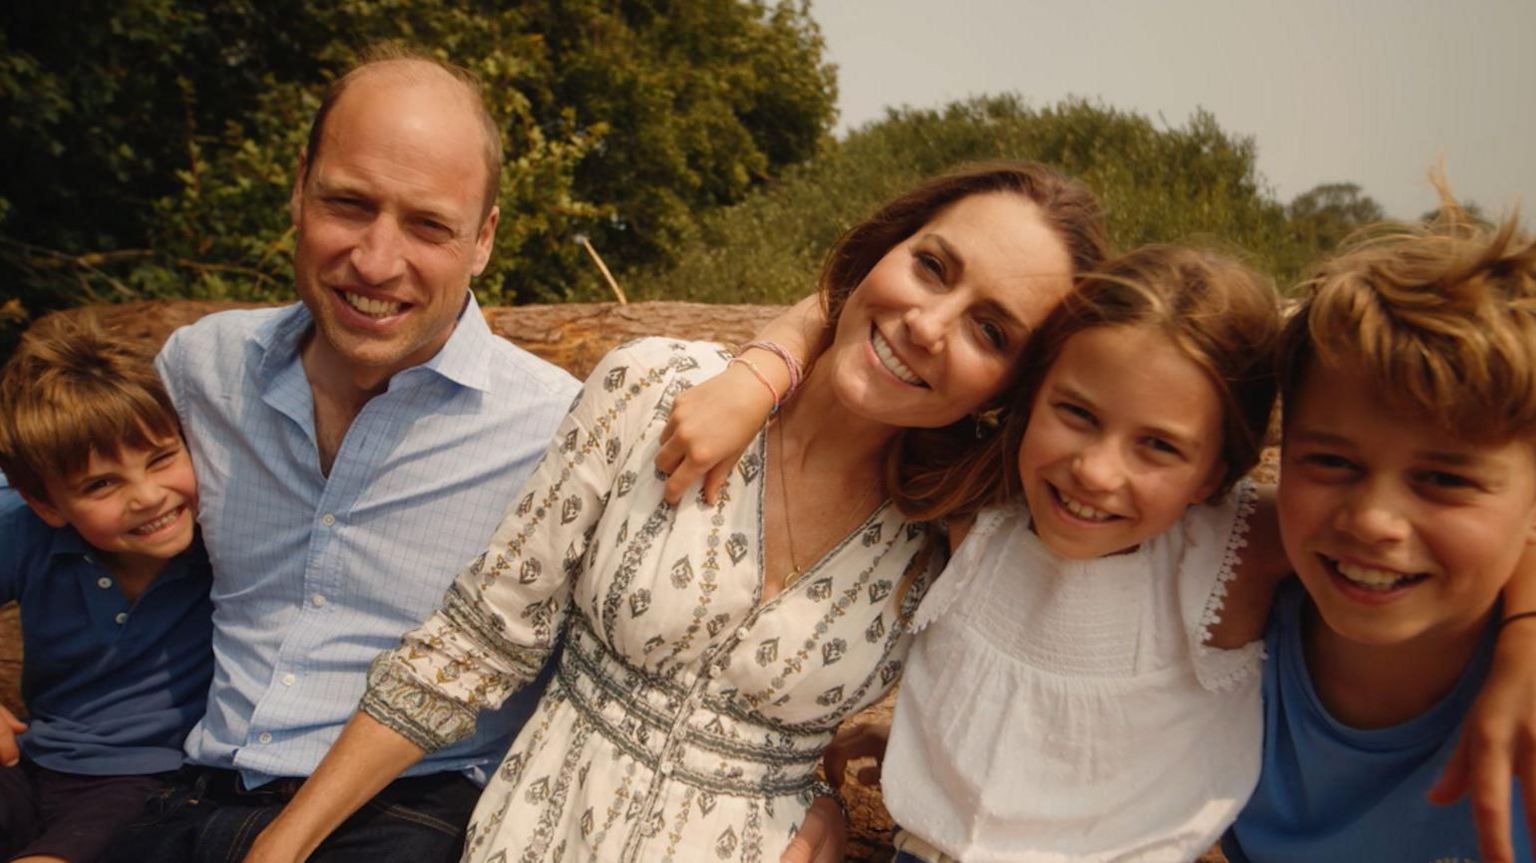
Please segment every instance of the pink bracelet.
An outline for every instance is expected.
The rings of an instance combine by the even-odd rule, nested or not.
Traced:
[[[768,389],[773,400],[773,406],[770,413],[777,413],[780,406],[780,398],[776,390],[763,372],[749,359],[738,356],[728,361],[727,367],[738,363],[742,365]]]
[[[789,377],[788,388],[784,396],[785,401],[798,389],[803,377],[803,370],[798,360],[788,350],[778,343],[766,340],[754,340],[742,346],[742,353],[751,348],[758,348],[774,354],[785,364]]]

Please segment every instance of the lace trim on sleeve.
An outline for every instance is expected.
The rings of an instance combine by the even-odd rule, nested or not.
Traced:
[[[1236,649],[1219,649],[1208,646],[1211,630],[1220,621],[1230,582],[1236,577],[1243,549],[1247,547],[1251,516],[1256,511],[1257,489],[1245,479],[1233,489],[1235,514],[1218,567],[1215,581],[1206,599],[1203,610],[1191,636],[1191,649],[1194,655],[1196,676],[1203,687],[1212,691],[1230,690],[1257,672],[1264,658],[1263,641],[1258,640]]]

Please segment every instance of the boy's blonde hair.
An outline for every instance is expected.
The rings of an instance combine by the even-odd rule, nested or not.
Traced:
[[[16,352],[0,374],[0,465],[11,485],[27,497],[47,501],[45,477],[70,477],[86,469],[92,452],[117,458],[123,446],[150,448],[154,439],[180,434],[175,409],[153,366],[153,353],[139,341],[109,332],[92,312],[45,316],[24,334]]]
[[[1069,338],[1085,330],[1110,326],[1149,326],[1161,332],[1209,377],[1222,407],[1220,458],[1223,474],[1212,497],[1219,497],[1259,461],[1277,391],[1271,360],[1281,324],[1277,294],[1271,281],[1233,258],[1201,249],[1153,244],[1126,253],[1085,276],[1031,337],[1024,356],[1022,378],[1008,399],[1003,430],[986,445],[937,469],[888,476],[893,498],[906,513],[925,518],[971,514],[983,507],[1016,498],[1022,492],[1015,464],[1036,392]]]
[[[1442,181],[1436,180],[1443,202],[1437,218],[1425,225],[1387,224],[1368,230],[1342,253],[1321,265],[1304,286],[1304,294],[1282,337],[1278,361],[1284,397],[1293,399],[1310,367],[1345,367],[1359,371],[1392,408],[1439,426],[1463,440],[1489,441],[1536,437],[1536,241],[1520,232],[1515,214],[1495,229],[1478,223],[1452,197]]]

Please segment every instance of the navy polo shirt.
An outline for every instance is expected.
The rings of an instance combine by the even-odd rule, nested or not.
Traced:
[[[22,694],[30,715],[28,729],[20,738],[21,751],[34,762],[51,770],[88,775],[132,775],[171,771],[181,766],[183,740],[204,711],[212,673],[210,568],[200,540],[171,561],[135,603],[123,596],[112,573],[95,559],[94,551],[72,527],[52,528],[37,517],[0,477],[0,604],[18,599],[23,635]]]

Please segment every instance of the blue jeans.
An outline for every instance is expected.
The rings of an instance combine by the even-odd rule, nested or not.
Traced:
[[[139,819],[128,827],[107,859],[121,863],[178,863],[240,863],[261,831],[273,821],[301,783],[302,779],[281,780],[254,790],[244,790],[235,771],[190,766],[174,776],[164,792],[150,800]],[[482,789],[458,773],[396,779],[326,839],[309,859],[318,863],[383,863],[396,860],[451,863],[461,856],[465,828]]]

